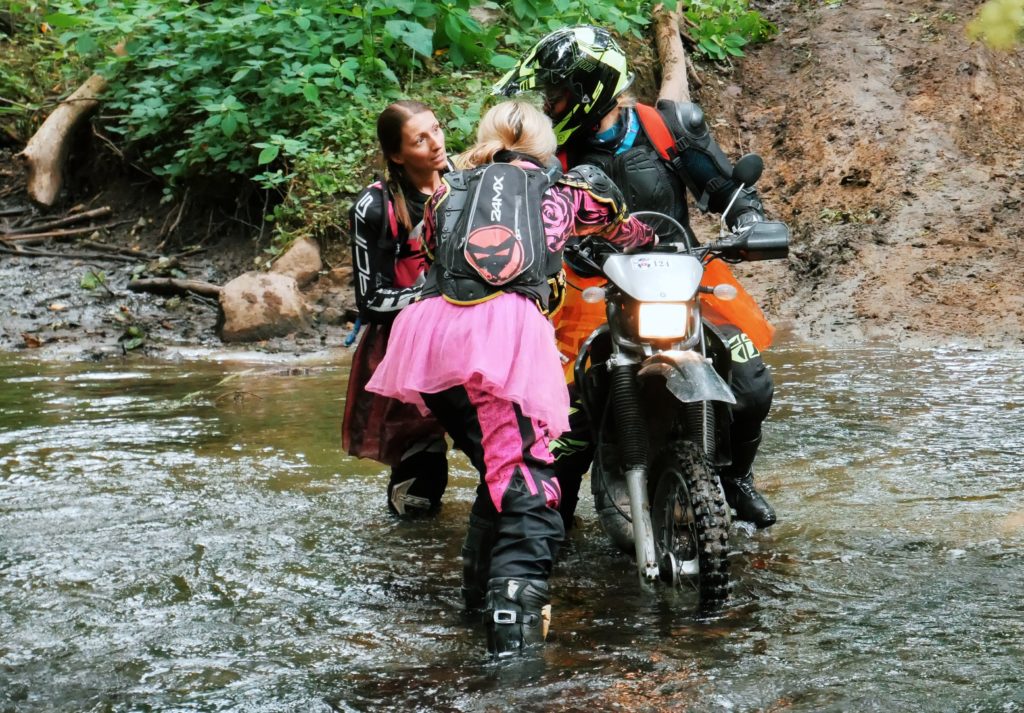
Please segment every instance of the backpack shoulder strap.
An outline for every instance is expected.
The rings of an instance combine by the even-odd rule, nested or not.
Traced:
[[[641,126],[649,140],[663,160],[670,161],[669,149],[673,148],[676,142],[662,115],[655,107],[638,103],[635,107]]]

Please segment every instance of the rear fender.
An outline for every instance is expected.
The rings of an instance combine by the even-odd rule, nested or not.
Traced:
[[[694,351],[669,351],[655,354],[644,361],[639,372],[639,378],[645,379],[653,375],[662,376],[670,393],[683,403],[718,401],[732,405],[736,403],[735,397],[726,383],[702,355]]]

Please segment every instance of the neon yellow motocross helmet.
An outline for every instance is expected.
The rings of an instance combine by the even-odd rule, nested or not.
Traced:
[[[564,145],[578,132],[594,126],[616,106],[617,99],[633,82],[634,74],[629,72],[625,55],[609,32],[595,26],[583,25],[554,31],[543,38],[521,58],[517,64],[493,88],[495,94],[511,96],[523,91],[538,90],[545,94],[545,111],[552,120],[559,146]],[[562,98],[568,100],[560,107]]]

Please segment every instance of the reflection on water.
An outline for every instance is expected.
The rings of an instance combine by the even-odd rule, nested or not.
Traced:
[[[541,655],[511,667],[484,663],[482,630],[460,610],[459,553],[475,477],[461,458],[440,516],[426,521],[398,522],[384,510],[384,468],[339,454],[338,422],[347,364],[306,367],[225,362],[53,364],[3,357],[0,362],[0,700],[3,710],[507,710],[635,710],[1024,711],[1021,663],[1024,634],[1024,505],[1020,477],[1024,435],[1024,356],[1018,353],[777,350],[770,355],[778,386],[758,478],[780,513],[780,524],[763,533],[735,532],[736,595],[722,617],[696,621],[668,593],[640,591],[630,562],[604,543],[588,501],[582,508],[583,526],[564,551],[554,583],[554,639]]]

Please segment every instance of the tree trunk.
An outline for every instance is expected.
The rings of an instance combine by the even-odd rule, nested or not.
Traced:
[[[679,102],[691,101],[688,83],[687,58],[680,35],[681,5],[675,11],[667,11],[662,5],[658,5],[654,11],[656,46],[662,69],[662,79],[658,98]]]
[[[64,165],[69,149],[70,139],[76,126],[97,108],[99,102],[97,98],[107,87],[106,78],[96,74],[91,77],[53,111],[35,133],[19,156],[28,166],[27,192],[31,200],[41,205],[49,207],[55,203],[63,183]]]

